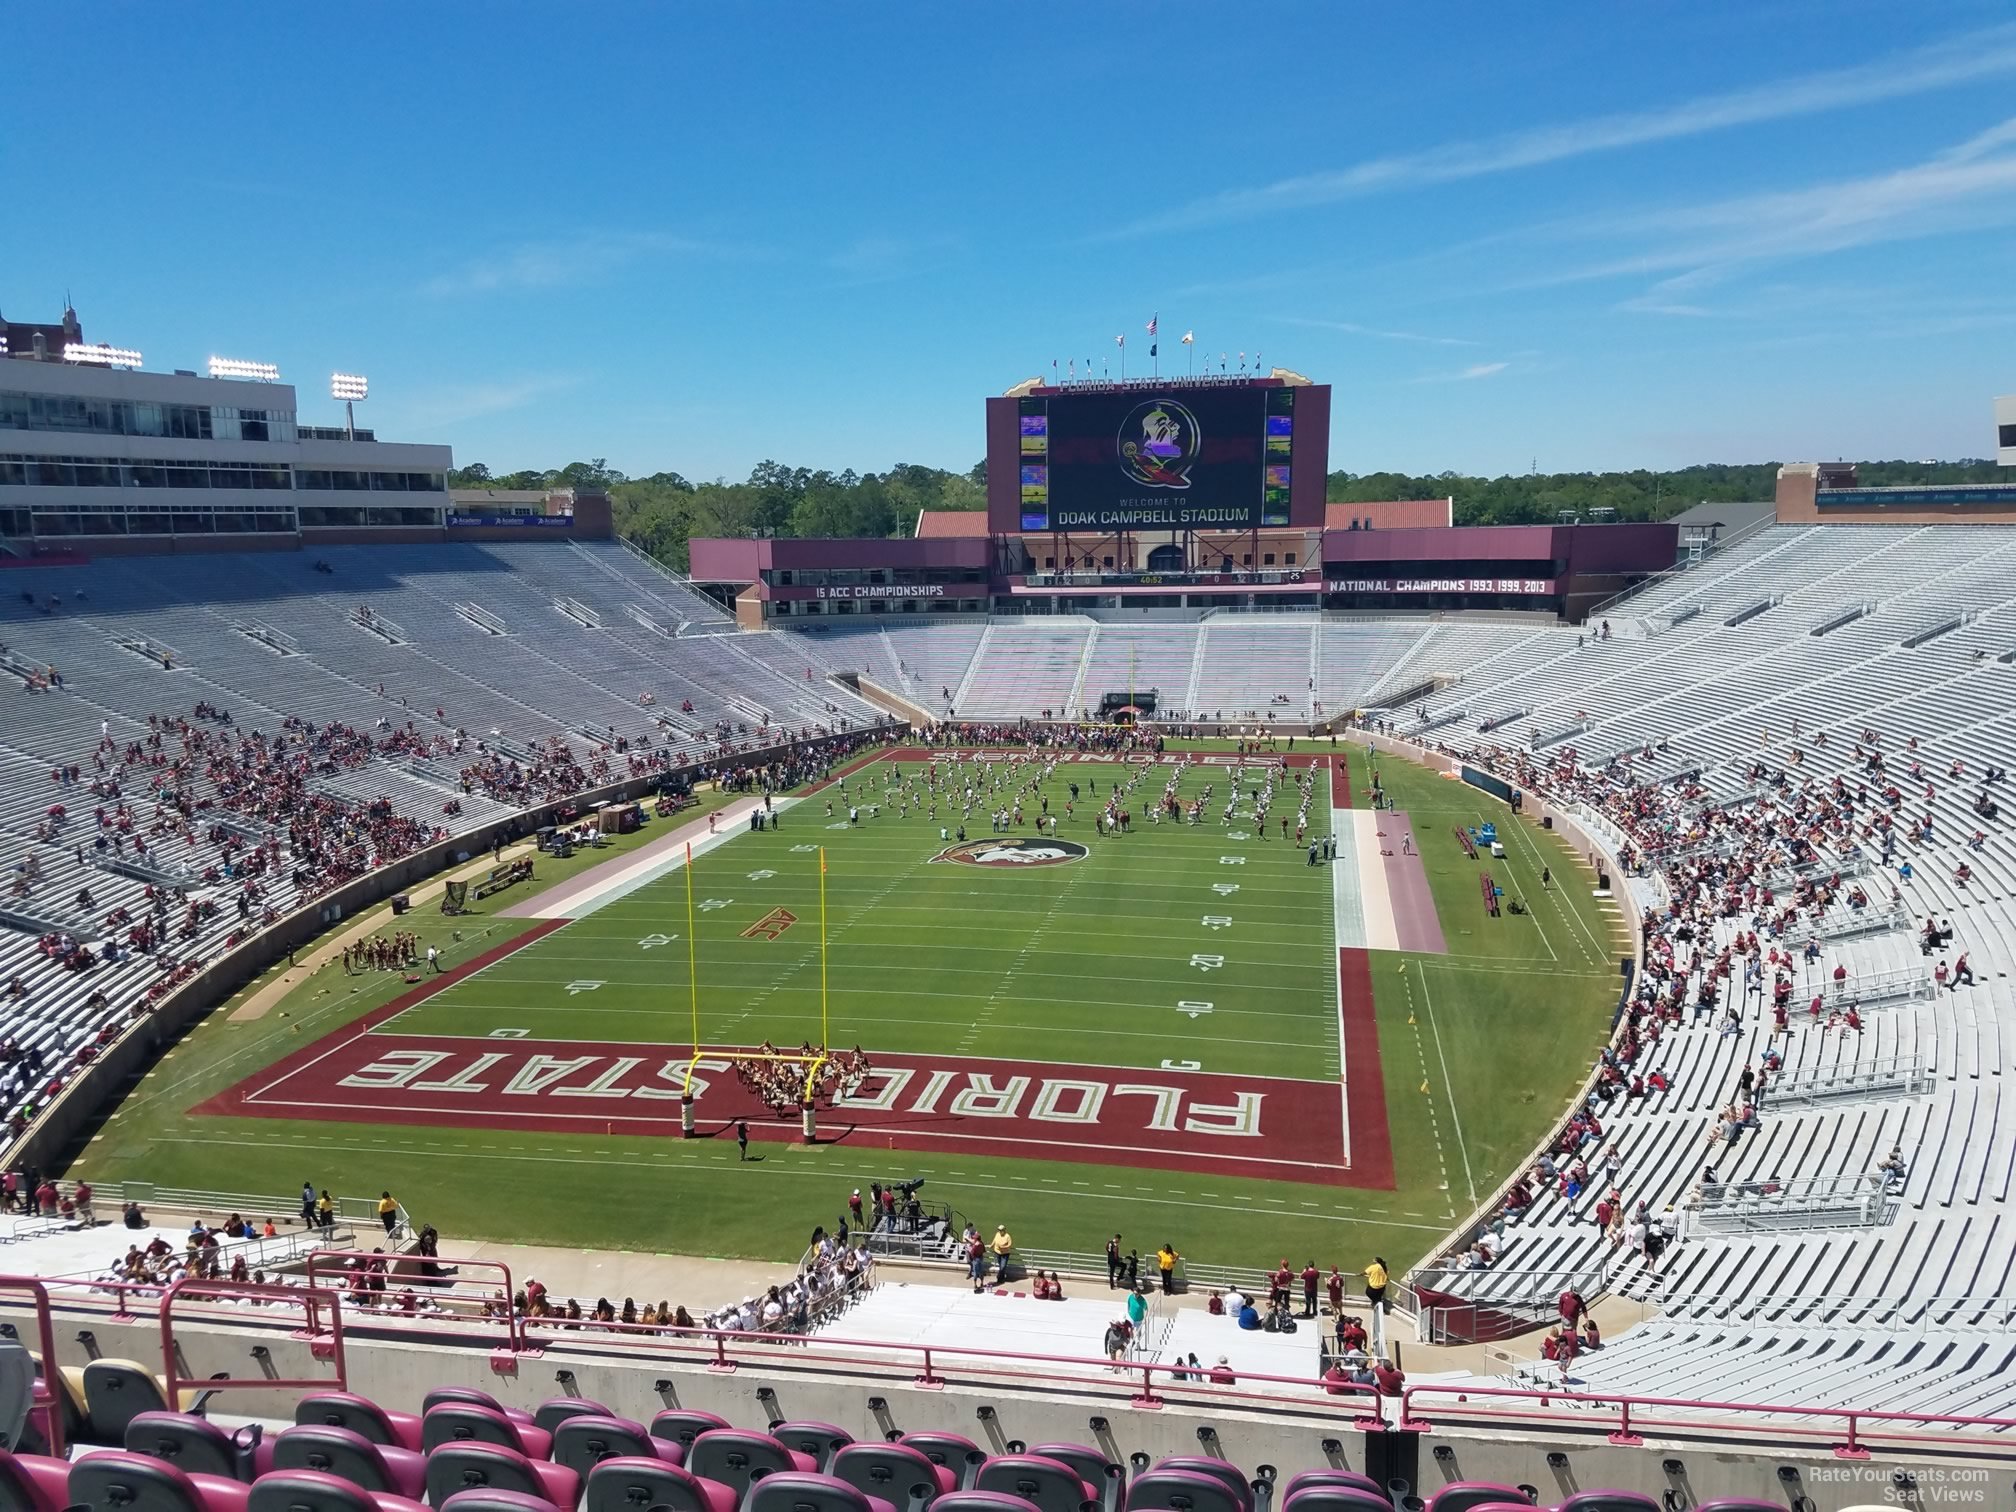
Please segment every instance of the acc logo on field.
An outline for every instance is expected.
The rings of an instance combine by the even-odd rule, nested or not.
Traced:
[[[1187,491],[1191,484],[1190,473],[1200,454],[1202,437],[1195,415],[1184,405],[1169,398],[1159,398],[1136,405],[1123,422],[1115,439],[1120,467],[1133,482],[1145,487]]]
[[[997,836],[984,840],[974,840],[954,845],[940,852],[933,860],[983,866],[1015,867],[1063,864],[1085,858],[1089,848],[1077,842],[1044,837]]]

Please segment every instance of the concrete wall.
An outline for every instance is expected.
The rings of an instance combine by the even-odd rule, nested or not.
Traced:
[[[1890,1472],[1903,1468],[1925,1486],[1977,1493],[1953,1504],[2007,1508],[2016,1471],[2016,1449],[1946,1456],[1924,1441],[1864,1462],[1836,1461],[1829,1450],[1838,1429],[1817,1424],[1804,1445],[1747,1441],[1742,1430],[1712,1423],[1634,1446],[1608,1443],[1609,1413],[1591,1413],[1579,1428],[1566,1411],[1527,1427],[1470,1425],[1459,1431],[1426,1408],[1431,1432],[1365,1432],[1356,1427],[1357,1410],[1339,1398],[1303,1398],[1282,1386],[1278,1397],[1166,1387],[1159,1409],[1133,1406],[1134,1385],[1114,1377],[1025,1385],[934,1355],[942,1388],[919,1387],[912,1362],[836,1343],[778,1349],[775,1358],[723,1372],[707,1369],[707,1349],[557,1335],[538,1357],[499,1357],[486,1342],[397,1339],[345,1327],[348,1388],[394,1409],[414,1411],[435,1385],[474,1386],[525,1409],[572,1390],[642,1422],[668,1407],[716,1412],[744,1428],[783,1418],[833,1423],[859,1440],[926,1428],[961,1433],[994,1451],[1051,1440],[1092,1444],[1112,1456],[1218,1453],[1251,1473],[1264,1463],[1284,1474],[1340,1466],[1407,1481],[1425,1495],[1459,1479],[1535,1485],[1549,1503],[1580,1490],[1619,1487],[1654,1495],[1677,1489],[1682,1507],[1719,1497],[1752,1496],[1781,1506],[1789,1500],[1781,1466],[1821,1512],[1887,1496]],[[331,1372],[291,1330],[300,1319],[276,1311],[268,1324],[179,1320],[172,1333],[183,1376],[318,1378]],[[77,1328],[88,1327],[101,1354],[161,1369],[164,1348],[157,1318],[115,1323],[103,1314],[65,1309],[55,1323],[59,1362],[82,1365]],[[297,1391],[259,1388],[226,1392],[215,1411],[291,1420]],[[32,1311],[8,1298],[0,1313],[33,1339]],[[265,1367],[251,1353],[256,1345],[271,1352]]]

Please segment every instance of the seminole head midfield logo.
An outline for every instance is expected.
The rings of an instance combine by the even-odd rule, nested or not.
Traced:
[[[955,862],[984,867],[1021,867],[1054,865],[1077,861],[1088,854],[1087,846],[1077,842],[1041,837],[998,836],[983,840],[972,840],[950,846],[934,857],[934,861]]]
[[[1169,398],[1159,398],[1136,405],[1119,428],[1116,442],[1121,468],[1133,482],[1145,487],[1186,491],[1191,485],[1190,473],[1200,454],[1202,435],[1196,416],[1184,405]]]

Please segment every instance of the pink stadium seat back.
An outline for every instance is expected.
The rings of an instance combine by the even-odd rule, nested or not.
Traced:
[[[484,1512],[572,1512],[569,1508],[559,1507],[538,1496],[486,1488],[476,1488],[452,1494],[439,1508],[438,1512]]]
[[[1076,1471],[1062,1462],[1028,1454],[995,1456],[982,1465],[972,1489],[1010,1494],[1033,1503],[1043,1512],[1082,1512],[1083,1504],[1099,1499],[1096,1489],[1085,1484]]]
[[[742,1512],[903,1512],[900,1506],[862,1492],[853,1486],[832,1476],[803,1471],[787,1471],[762,1476],[752,1484],[743,1504]]]
[[[1127,1489],[1126,1506],[1129,1512],[1231,1512],[1250,1512],[1250,1501],[1245,1501],[1220,1477],[1188,1470],[1165,1470],[1158,1466],[1135,1477]],[[1350,1491],[1308,1492],[1312,1495],[1356,1496]],[[1389,1512],[1390,1504],[1376,1511]]]
[[[1035,1504],[1021,1497],[1004,1493],[960,1490],[939,1498],[931,1512],[1042,1512]]]
[[[1515,1487],[1496,1483],[1456,1482],[1445,1487],[1428,1500],[1428,1512],[1480,1512],[1494,1505],[1507,1504],[1530,1507],[1524,1495]]]
[[[643,1508],[666,1507],[671,1512],[737,1512],[741,1498],[736,1489],[696,1477],[682,1467],[659,1458],[621,1457],[600,1461],[587,1474],[581,1512],[639,1512]]]
[[[598,1402],[586,1398],[562,1397],[545,1400],[533,1413],[533,1424],[552,1434],[560,1423],[574,1416],[612,1416],[609,1408]]]
[[[835,1452],[853,1442],[852,1435],[845,1430],[828,1423],[801,1421],[771,1423],[768,1432],[788,1447],[813,1458],[819,1469],[826,1470]]]
[[[1698,1505],[1696,1512],[1784,1512],[1783,1505],[1750,1498],[1723,1498]]]
[[[694,1439],[702,1432],[732,1427],[726,1419],[712,1413],[676,1409],[659,1412],[649,1425],[652,1436],[676,1443],[689,1450]]]
[[[1157,1461],[1152,1467],[1153,1471],[1191,1473],[1215,1479],[1223,1483],[1238,1502],[1243,1512],[1250,1512],[1254,1500],[1251,1484],[1240,1468],[1222,1459],[1203,1456],[1169,1456]]]
[[[206,1474],[189,1474],[161,1460],[120,1450],[95,1453],[72,1464],[67,1482],[69,1505],[95,1512],[246,1512],[250,1488],[237,1480]]]
[[[698,1477],[726,1485],[739,1492],[746,1492],[757,1471],[766,1475],[815,1472],[816,1464],[812,1457],[793,1450],[766,1434],[730,1429],[712,1429],[697,1436],[687,1452],[685,1467]]]
[[[68,1487],[69,1461],[51,1456],[9,1453],[0,1449],[0,1512],[60,1512],[69,1504]]]
[[[899,1434],[895,1440],[923,1453],[934,1462],[952,1470],[961,1488],[971,1489],[987,1457],[971,1440],[955,1434],[930,1431]]]
[[[423,1425],[420,1415],[384,1409],[368,1399],[352,1393],[324,1392],[304,1397],[297,1403],[295,1421],[297,1425],[339,1426],[353,1430],[374,1443],[397,1446],[416,1452],[423,1452]]]
[[[580,1479],[572,1469],[545,1461],[534,1460],[504,1445],[475,1441],[447,1442],[429,1452],[426,1463],[427,1502],[438,1509],[448,1496],[463,1490],[489,1489],[509,1491],[542,1498],[569,1512],[579,1499]]]
[[[272,1450],[262,1442],[253,1465],[241,1468],[241,1456],[232,1435],[207,1419],[188,1413],[147,1411],[134,1415],[125,1427],[124,1444],[126,1451],[159,1459],[189,1473],[200,1473],[250,1481],[259,1469],[271,1468]]]
[[[1126,1477],[1125,1468],[1111,1460],[1099,1450],[1086,1445],[1062,1443],[1040,1443],[1030,1447],[1029,1453],[1057,1460],[1072,1467],[1084,1482],[1099,1491],[1102,1504],[1110,1512],[1118,1506]]]
[[[429,1453],[444,1443],[464,1441],[498,1444],[515,1450],[533,1460],[545,1460],[550,1456],[552,1436],[527,1420],[522,1421],[497,1410],[479,1405],[451,1402],[434,1405],[425,1412],[422,1424],[422,1448]]]
[[[935,1462],[910,1445],[900,1443],[854,1443],[837,1451],[827,1468],[829,1473],[867,1494],[904,1506],[915,1487],[923,1487],[928,1502],[958,1489],[958,1475],[951,1467]]]
[[[271,1471],[252,1483],[246,1512],[426,1512],[421,1501],[391,1493],[369,1491],[344,1478],[312,1470],[297,1469]]]
[[[1637,1493],[1622,1490],[1604,1489],[1576,1493],[1558,1504],[1556,1512],[1662,1512],[1661,1504],[1657,1499]]]
[[[610,1415],[584,1415],[567,1418],[554,1430],[552,1459],[585,1477],[600,1461],[613,1458],[656,1458],[675,1465],[682,1464],[685,1452],[681,1445],[653,1437],[642,1424]]]
[[[421,1416],[439,1405],[456,1404],[484,1407],[519,1422],[535,1424],[534,1414],[515,1408],[507,1407],[494,1395],[475,1388],[450,1386],[431,1389],[423,1399]]]
[[[1327,1469],[1300,1472],[1290,1477],[1276,1493],[1275,1504],[1279,1507],[1299,1491],[1325,1487],[1342,1487],[1360,1490],[1376,1495],[1385,1495],[1384,1489],[1368,1474],[1347,1469]],[[1518,1494],[1510,1488],[1491,1487],[1493,1495]],[[1461,1488],[1453,1486],[1445,1489],[1444,1495]]]
[[[271,1442],[272,1470],[300,1470],[332,1475],[371,1493],[385,1493],[419,1501],[425,1494],[425,1456],[399,1446],[375,1444],[353,1429],[320,1425],[299,1425],[283,1430]]]

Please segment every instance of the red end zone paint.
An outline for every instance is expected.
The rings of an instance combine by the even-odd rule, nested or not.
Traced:
[[[1340,1012],[1346,1065],[1352,1082],[1348,1103],[1352,1158],[1351,1185],[1389,1190],[1394,1187],[1394,1171],[1369,950],[1339,948]]]
[[[874,1073],[851,1099],[820,1114],[822,1137],[835,1144],[1047,1159],[1388,1190],[1391,1174],[1375,1049],[1369,1087],[1379,1095],[1373,1131],[1362,1132],[1353,1109],[1354,1169],[1342,1165],[1343,1114],[1335,1084],[1166,1069],[1140,1070],[937,1056],[876,1055]],[[195,1114],[654,1136],[677,1135],[687,1049],[677,1046],[370,1033],[397,1013],[566,923],[553,919],[414,990],[201,1104]],[[745,1116],[758,1136],[788,1142],[799,1137],[796,1119],[777,1120],[742,1088],[725,1059],[708,1058],[698,1068],[705,1085],[696,1108],[706,1128],[718,1130]]]
[[[1363,1172],[1343,1168],[1339,1102],[1333,1085],[1169,1070],[1148,1071],[948,1057],[877,1055],[874,1071],[854,1096],[820,1114],[821,1139],[841,1145],[1046,1159],[1357,1187],[1368,1185]],[[680,1046],[352,1033],[324,1041],[204,1103],[199,1114],[676,1137],[688,1050]],[[791,1142],[800,1137],[796,1116],[780,1121],[743,1089],[724,1056],[700,1061],[697,1112],[710,1133],[747,1117],[756,1136]]]

